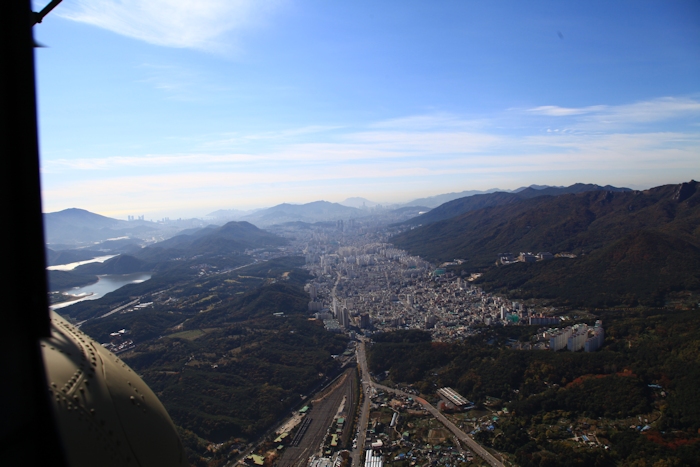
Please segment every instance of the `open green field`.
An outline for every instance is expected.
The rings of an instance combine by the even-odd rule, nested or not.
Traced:
[[[165,337],[171,338],[175,338],[184,339],[191,341],[196,339],[206,334],[205,330],[199,329],[195,329],[191,330],[187,330],[179,332],[173,333]]]

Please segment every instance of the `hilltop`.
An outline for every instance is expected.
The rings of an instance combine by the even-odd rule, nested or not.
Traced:
[[[164,239],[170,237],[181,230],[200,225],[201,221],[195,219],[183,220],[161,223],[143,220],[124,221],[94,213],[83,209],[71,208],[60,211],[43,214],[46,241],[54,250],[59,249],[63,250],[88,245],[93,249],[109,249],[108,245],[99,247],[95,243],[118,239],[128,239],[132,243],[143,243],[154,238]]]
[[[499,290],[510,291],[514,296],[550,298],[560,303],[596,305],[640,302],[657,305],[668,292],[680,290],[700,290],[700,204],[699,182],[692,181],[684,184],[662,186],[643,191],[592,191],[555,196],[541,196],[471,211],[456,217],[413,229],[393,237],[392,242],[399,247],[437,262],[460,258],[468,260],[462,267],[466,272],[485,272],[480,282]],[[572,257],[534,263],[494,266],[500,253],[533,252],[570,253]]]
[[[593,184],[586,184],[579,183],[566,187],[551,187],[534,185],[530,187],[520,188],[512,192],[501,191],[485,193],[473,192],[469,195],[446,202],[431,210],[430,212],[404,222],[407,225],[425,225],[458,216],[468,212],[489,207],[506,205],[541,196],[557,196],[565,194],[572,194],[590,191],[631,191],[627,188],[620,188],[609,186],[601,186]],[[427,202],[423,205],[430,206]]]
[[[316,201],[314,202],[298,205],[285,203],[269,208],[260,210],[252,214],[242,217],[241,220],[246,221],[261,227],[272,225],[298,221],[310,223],[328,221],[344,220],[361,217],[367,214],[359,209],[325,201]]]
[[[344,336],[327,332],[319,321],[310,321],[307,309],[308,295],[301,287],[310,276],[299,268],[304,262],[304,258],[287,257],[263,262],[234,271],[221,268],[153,280],[129,287],[128,291],[118,291],[94,302],[84,302],[62,309],[61,314],[81,320],[102,315],[108,310],[138,295],[149,306],[131,312],[87,321],[81,329],[102,343],[113,341],[115,330],[129,329],[124,339],[132,342],[129,350],[119,355],[156,391],[177,425],[211,442],[222,442],[234,437],[252,438],[265,430],[289,410],[301,403],[300,394],[306,394],[338,372],[339,363],[330,356],[344,352],[348,339]],[[190,265],[184,264],[180,267],[190,271]]]
[[[509,192],[509,190],[503,190],[496,188],[482,191],[478,190],[467,190],[460,192],[454,192],[416,199],[404,204],[407,206],[419,205],[434,208],[448,202],[456,199],[498,192]]]
[[[174,267],[169,263],[176,258],[185,261],[194,260],[216,262],[227,260],[233,264],[244,264],[251,259],[244,254],[247,249],[275,249],[288,243],[286,239],[260,229],[249,223],[232,221],[220,227],[214,226],[191,230],[186,234],[179,235],[143,248],[136,247],[128,250],[129,254],[121,254],[102,263],[91,263],[79,266],[70,271],[48,271],[49,287],[51,291],[57,291],[91,283],[97,280],[97,275],[108,274],[125,274],[137,272],[149,272],[170,270]],[[81,250],[67,250],[76,253],[67,255],[72,258],[90,259],[98,254],[80,256]],[[49,250],[51,257],[56,258],[57,254]]]
[[[153,261],[178,257],[239,255],[244,253],[246,249],[269,248],[274,248],[288,244],[286,239],[261,229],[248,222],[242,221],[231,221],[220,227],[210,226],[184,234],[177,235],[171,238],[147,247],[134,255],[140,258]]]

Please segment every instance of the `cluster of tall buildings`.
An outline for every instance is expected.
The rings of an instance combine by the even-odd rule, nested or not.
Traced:
[[[601,320],[597,320],[592,328],[585,324],[579,324],[572,326],[554,330],[547,331],[549,339],[549,347],[551,351],[556,351],[566,348],[570,351],[574,351],[584,350],[587,352],[595,351],[602,347],[604,340],[604,331]]]

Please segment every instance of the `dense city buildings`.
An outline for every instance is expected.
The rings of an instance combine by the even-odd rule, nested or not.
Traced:
[[[346,333],[364,346],[374,333],[413,329],[427,330],[434,341],[453,342],[484,331],[488,326],[533,326],[531,339],[509,339],[508,346],[515,350],[587,351],[599,350],[604,340],[603,322],[597,321],[592,327],[573,316],[557,316],[556,309],[512,300],[485,291],[473,282],[480,275],[457,272],[464,259],[456,259],[440,264],[432,264],[395,247],[389,242],[392,232],[386,226],[368,225],[361,220],[345,222],[276,226],[275,233],[287,237],[291,243],[279,252],[303,257],[310,277],[305,287],[310,318],[322,321],[326,330],[335,333]],[[407,430],[406,417],[420,418],[428,433],[442,433],[437,418],[433,427],[420,398],[413,400],[413,389],[401,396],[377,390],[367,371],[363,351],[358,353],[358,364],[362,369],[361,384],[369,406],[361,409],[351,452],[341,449],[339,418],[330,427],[308,465],[327,467],[341,465],[349,454],[352,458],[352,467],[380,467],[386,463],[407,460],[414,462],[464,462],[473,459],[472,452],[457,444],[452,447],[449,435],[440,442],[445,445],[427,444],[417,436],[419,429]],[[476,406],[451,387],[435,387],[438,414],[466,414]],[[495,411],[496,415],[472,417],[468,420],[472,435],[479,430],[491,431],[505,412]],[[533,262],[551,259],[551,253],[541,252],[537,254],[523,253],[518,257],[504,252],[497,257],[502,264],[517,261]],[[250,251],[258,262],[275,257],[275,251]],[[274,453],[289,457],[296,451],[287,451],[281,438]],[[333,358],[351,358],[353,353],[349,351]],[[260,460],[251,455],[246,462],[252,464]],[[303,437],[304,430],[300,429],[293,439]],[[482,450],[470,437],[473,449]],[[486,463],[500,465],[499,461],[492,459]],[[490,459],[488,453],[477,454],[485,459]],[[293,440],[289,449],[297,449]],[[350,443],[345,439],[346,450]]]
[[[551,309],[529,306],[486,292],[471,282],[478,275],[466,276],[451,272],[450,266],[462,264],[465,259],[458,259],[438,265],[432,265],[420,258],[398,249],[388,242],[392,232],[388,228],[355,220],[351,222],[278,227],[275,232],[292,240],[292,246],[286,248],[304,257],[307,268],[314,278],[305,286],[309,294],[309,311],[332,332],[357,330],[369,336],[372,332],[402,329],[424,329],[430,331],[434,340],[449,342],[462,339],[476,332],[484,326],[508,326],[526,324],[546,327],[560,325],[561,318],[551,315]],[[581,329],[551,330],[541,345],[520,347],[559,350],[567,347],[572,333],[577,332],[570,348],[592,351],[600,347],[602,331],[582,325]],[[546,251],[536,254],[521,253],[520,258],[525,261],[550,259],[552,255]],[[517,261],[510,253],[499,254],[499,261]]]

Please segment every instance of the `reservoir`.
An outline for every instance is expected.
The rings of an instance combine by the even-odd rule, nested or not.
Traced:
[[[51,309],[59,309],[84,300],[93,300],[98,299],[111,292],[125,285],[135,283],[140,283],[150,279],[152,275],[149,273],[131,273],[133,274],[113,275],[104,275],[98,276],[99,280],[95,283],[65,291],[66,294],[76,296],[80,299],[51,305]]]
[[[103,262],[118,255],[107,255],[105,256],[96,257],[90,260],[86,260],[72,263],[64,264],[60,265],[50,266],[45,269],[49,270],[69,271],[74,269],[79,266],[96,262]]]

